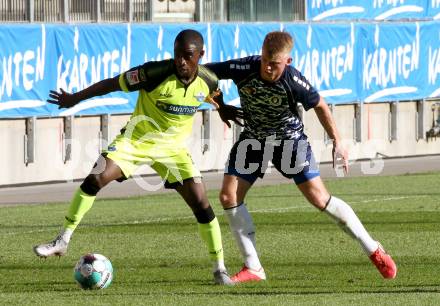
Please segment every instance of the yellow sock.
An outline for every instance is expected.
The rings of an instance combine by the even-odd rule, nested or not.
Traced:
[[[225,270],[224,263],[224,255],[223,251],[221,233],[219,224],[216,216],[210,223],[204,224],[198,223],[199,232],[206,245],[207,245],[210,257],[214,264],[214,270]]]
[[[92,206],[96,197],[97,196],[92,196],[85,193],[79,187],[75,193],[72,200],[67,214],[65,217],[64,228],[74,231],[80,222],[83,217]]]

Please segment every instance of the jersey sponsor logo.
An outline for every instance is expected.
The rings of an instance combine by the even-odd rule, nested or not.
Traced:
[[[168,104],[160,101],[156,101],[156,106],[163,111],[171,114],[180,115],[192,115],[196,113],[198,107],[196,106],[190,106],[180,105]]]
[[[230,69],[243,70],[250,70],[250,64],[244,64],[244,65],[232,63],[231,65],[230,63]]]
[[[206,96],[203,92],[199,92],[196,96],[195,94],[194,96],[198,102],[204,102],[206,97]]]
[[[135,71],[130,71],[126,72],[126,78],[129,85],[135,85],[139,83],[139,79],[138,70],[133,70]]]

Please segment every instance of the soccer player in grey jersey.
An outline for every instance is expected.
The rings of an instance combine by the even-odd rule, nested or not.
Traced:
[[[207,64],[210,70],[214,71],[220,79],[232,79],[237,86],[244,115],[244,129],[231,151],[225,170],[220,199],[234,237],[244,260],[244,268],[231,278],[235,283],[266,280],[266,276],[257,254],[255,240],[255,226],[244,202],[246,194],[258,177],[263,177],[269,161],[287,178],[293,179],[299,189],[312,205],[328,214],[347,232],[357,240],[384,278],[395,278],[397,271],[395,263],[378,242],[370,236],[350,206],[342,200],[329,194],[322,181],[314,160],[311,148],[303,131],[304,127],[296,109],[297,104],[301,103],[306,111],[313,108],[321,124],[333,141],[333,166],[337,161],[343,163],[344,171],[348,172],[348,154],[342,145],[339,133],[328,106],[324,100],[299,71],[290,65],[293,61],[290,54],[293,47],[293,39],[288,33],[275,31],[266,35],[262,48],[262,56],[253,56],[217,63]]]

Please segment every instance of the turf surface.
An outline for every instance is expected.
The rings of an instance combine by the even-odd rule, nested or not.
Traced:
[[[374,238],[379,240],[396,261],[399,271],[396,280],[384,280],[361,250],[360,246],[331,221],[328,216],[310,207],[292,184],[253,188],[247,197],[248,207],[252,213],[257,229],[257,241],[261,259],[268,277],[266,282],[227,287],[213,285],[207,253],[198,235],[194,218],[177,194],[148,195],[144,197],[107,200],[98,200],[75,233],[67,256],[60,258],[37,259],[31,250],[35,243],[51,240],[57,233],[69,203],[0,207],[0,305],[7,305],[258,305],[316,304],[341,305],[438,305],[440,298],[440,257],[438,252],[440,243],[440,173],[387,177],[370,177],[330,180],[326,181],[327,189],[351,205]],[[98,291],[85,291],[78,288],[73,280],[73,267],[80,256],[88,252],[100,253],[110,258],[115,270],[114,282],[109,288]],[[217,199],[217,191],[213,190],[208,194],[221,223],[227,266],[232,274],[241,268],[241,261]]]

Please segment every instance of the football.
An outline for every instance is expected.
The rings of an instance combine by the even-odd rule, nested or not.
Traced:
[[[90,253],[81,257],[77,263],[74,269],[74,277],[76,281],[82,289],[100,289],[107,288],[111,284],[113,277],[113,268],[111,263],[109,259],[104,256],[100,254],[94,254]]]

